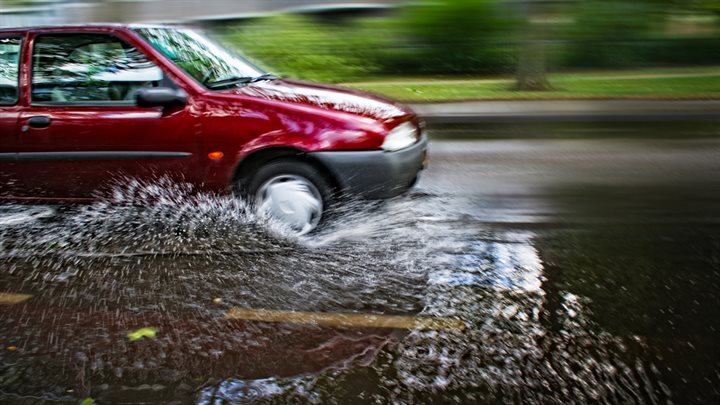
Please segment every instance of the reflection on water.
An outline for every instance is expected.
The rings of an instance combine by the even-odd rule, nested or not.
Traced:
[[[532,234],[526,234],[510,233],[502,236],[508,239],[494,241],[478,240],[472,241],[470,234],[464,238],[471,241],[462,245],[452,247],[454,252],[448,253],[437,262],[445,265],[431,274],[430,284],[448,284],[453,286],[472,285],[527,292],[539,292],[541,286],[542,264],[532,243]]]
[[[415,193],[383,205],[351,205],[330,230],[299,239],[283,235],[282,229],[254,217],[243,204],[230,199],[195,195],[167,185],[137,187],[114,196],[115,201],[86,207],[3,207],[0,217],[1,292],[32,296],[21,303],[0,303],[0,400],[15,402],[43,399],[77,401],[90,395],[104,403],[123,402],[233,403],[259,401],[291,403],[556,402],[701,402],[718,397],[717,355],[712,354],[718,339],[718,271],[720,238],[714,226],[641,225],[644,206],[627,220],[601,224],[596,219],[608,215],[593,208],[598,196],[566,189],[543,197],[541,221],[552,221],[554,226],[525,229],[503,225],[462,196]],[[410,330],[252,322],[224,318],[232,308],[399,315],[461,319],[466,329]],[[158,328],[157,337],[130,341],[126,334],[144,326]]]

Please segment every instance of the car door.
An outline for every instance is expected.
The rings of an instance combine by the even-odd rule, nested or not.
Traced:
[[[135,181],[155,182],[163,177],[176,181],[196,182],[200,178],[199,161],[199,132],[191,105],[169,108],[141,108],[136,105],[134,95],[137,90],[146,87],[171,87],[176,86],[155,63],[129,42],[111,33],[78,32],[74,33],[38,33],[30,36],[32,57],[28,106],[22,109],[19,119],[19,138],[17,160],[19,177],[13,191],[19,197],[63,199],[90,198],[123,188]]]
[[[0,197],[9,193],[10,188],[14,179],[15,165],[15,158],[17,150],[17,125],[20,112],[19,102],[20,98],[20,88],[19,84],[20,70],[20,58],[22,46],[22,36],[18,33],[1,33],[0,38]]]

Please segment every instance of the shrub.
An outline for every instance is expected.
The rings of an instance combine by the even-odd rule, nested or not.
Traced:
[[[408,7],[400,16],[399,24],[406,43],[415,52],[406,52],[400,62],[406,65],[414,65],[416,70],[426,73],[484,73],[508,70],[513,64],[512,46],[510,42],[512,38],[512,20],[506,16],[511,14],[501,8],[501,2],[494,0],[446,0]]]
[[[262,65],[269,66],[271,71],[303,79],[329,82],[359,79],[377,71],[378,66],[375,60],[367,53],[377,39],[363,35],[351,26],[337,26],[313,22],[310,18],[294,15],[283,15],[258,20],[245,25],[226,35],[225,40]]]
[[[565,64],[569,66],[586,67],[604,67],[608,68],[637,66],[642,64],[641,40],[647,37],[653,25],[659,21],[655,6],[649,2],[643,1],[635,1],[631,2],[616,0],[589,0],[578,3],[573,13],[575,21],[568,33],[569,42],[566,57]]]

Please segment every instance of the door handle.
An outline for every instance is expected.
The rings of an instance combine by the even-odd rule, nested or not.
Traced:
[[[27,125],[22,128],[25,133],[30,127],[35,128],[46,128],[50,126],[51,122],[51,118],[47,116],[33,116],[28,119]]]

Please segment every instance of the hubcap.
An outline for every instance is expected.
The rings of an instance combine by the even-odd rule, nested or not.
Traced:
[[[301,176],[293,175],[280,175],[270,179],[261,185],[256,195],[256,206],[259,215],[266,215],[289,226],[295,232],[299,235],[309,232],[317,226],[323,213],[323,204],[321,194],[312,182]]]

